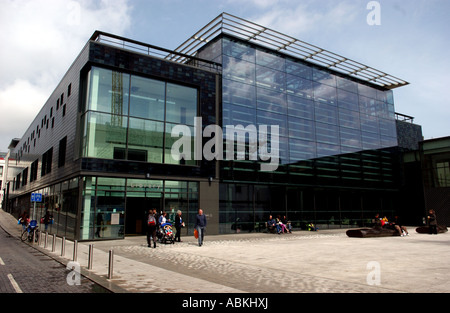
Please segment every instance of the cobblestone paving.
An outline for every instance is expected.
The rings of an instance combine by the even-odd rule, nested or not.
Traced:
[[[104,292],[104,290],[91,281],[81,276],[81,285],[69,285],[66,279],[70,271],[64,266],[16,238],[9,235],[0,227],[0,293],[14,293],[18,292],[29,293],[81,293]],[[17,283],[14,289],[13,282]]]
[[[285,293],[314,292],[324,293],[349,292],[388,292],[386,288],[375,288],[364,283],[365,279],[360,283],[356,283],[312,275],[302,271],[290,257],[289,253],[274,261],[272,256],[266,257],[274,247],[285,244],[292,245],[316,239],[335,238],[342,237],[343,235],[314,235],[305,236],[286,235],[282,237],[273,236],[265,238],[234,240],[217,240],[207,241],[203,247],[199,247],[193,242],[170,245],[159,245],[157,249],[148,248],[144,243],[124,246],[120,245],[113,247],[115,253],[177,273],[211,282],[217,282],[224,286],[232,288],[239,292],[274,293],[281,292]],[[155,291],[151,285],[143,285],[138,283],[137,290]],[[251,245],[253,253],[251,257],[245,258],[245,249]],[[139,276],[132,284],[139,282]],[[254,250],[262,252],[255,255]],[[145,275],[141,274],[143,281]],[[125,281],[123,287],[127,288]],[[207,256],[210,254],[215,257]]]

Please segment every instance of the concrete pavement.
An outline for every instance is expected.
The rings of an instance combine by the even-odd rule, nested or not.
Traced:
[[[87,242],[78,243],[77,261],[81,266],[81,274],[114,292],[203,293],[444,293],[450,292],[450,233],[435,235],[417,234],[414,227],[410,227],[408,237],[354,238],[346,237],[344,229],[310,232],[302,231],[281,235],[262,233],[247,233],[228,235],[206,236],[204,245],[199,248],[194,237],[184,237],[182,243],[160,245],[155,249],[147,247],[146,238],[142,236],[128,237],[122,240]],[[65,254],[61,255],[61,239],[57,238],[54,249],[50,235],[45,248],[45,240],[35,247],[65,265],[73,260],[74,242],[66,241]],[[12,216],[0,209],[0,226],[13,236],[19,236],[21,228]],[[108,262],[110,249],[114,254],[112,279],[108,279]],[[89,244],[94,246],[92,270],[87,270]]]

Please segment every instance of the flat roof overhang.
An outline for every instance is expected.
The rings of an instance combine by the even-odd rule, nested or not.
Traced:
[[[298,59],[303,60],[368,83],[387,89],[392,89],[410,84],[403,80],[358,62],[321,48],[268,28],[232,15],[224,12],[217,17],[196,33],[174,50],[178,54],[172,54],[167,56],[168,59],[179,62],[185,62],[188,60],[182,60],[188,56],[195,56],[199,49],[220,34],[226,34],[257,44]]]

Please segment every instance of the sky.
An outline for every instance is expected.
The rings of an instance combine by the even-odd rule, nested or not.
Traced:
[[[95,30],[100,30],[173,50],[223,12],[246,19],[372,67],[409,82],[407,86],[394,89],[395,108],[396,112],[415,117],[414,122],[422,126],[424,138],[429,139],[450,136],[450,18],[450,0],[378,0],[379,7],[372,6],[369,0],[96,0],[0,0],[0,151],[6,152],[11,139],[22,137],[33,120]]]

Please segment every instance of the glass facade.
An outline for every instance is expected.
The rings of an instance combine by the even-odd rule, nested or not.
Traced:
[[[177,210],[181,210],[188,232],[193,232],[194,217],[198,210],[198,182],[184,181],[152,180],[99,177],[84,177],[83,182],[80,233],[79,240],[108,239],[122,238],[127,234],[144,234],[146,230],[146,217],[149,209],[155,209],[159,212],[164,211],[168,213],[168,218],[173,221]]]
[[[397,139],[392,91],[382,91],[290,58],[272,53],[243,42],[228,37],[224,37],[200,53],[201,57],[210,57],[223,65],[223,125],[234,125],[238,123],[260,125],[280,125],[280,156],[281,164],[290,164],[309,159],[328,156],[389,147],[397,145]]]
[[[220,233],[261,230],[269,214],[282,217],[287,215],[295,227],[302,228],[311,221],[327,228],[346,226],[351,227],[368,224],[375,213],[388,214],[393,212],[395,205],[395,157],[384,150],[397,145],[397,135],[392,91],[378,89],[311,64],[263,48],[235,38],[224,35],[202,48],[198,56],[223,64],[222,89],[222,125],[280,125],[280,165],[274,173],[261,173],[247,161],[222,162],[221,168],[220,203]]]
[[[79,178],[74,178],[34,191],[38,193],[42,194],[42,202],[33,203],[30,209],[30,199],[29,195],[19,199],[24,203],[18,203],[18,207],[23,206],[21,207],[27,208],[31,218],[36,219],[39,223],[46,213],[48,211],[53,217],[53,223],[46,226],[41,222],[40,229],[43,231],[72,240],[77,239],[75,235],[78,225],[78,202]]]
[[[137,161],[170,164],[180,164],[180,161],[173,158],[171,152],[172,144],[178,139],[170,137],[172,129],[177,123],[193,127],[195,118],[198,110],[197,89],[153,79],[123,73],[97,67],[93,67],[88,75],[88,86],[87,99],[82,120],[83,130],[82,153],[83,157]],[[185,160],[184,164],[193,165],[197,164],[193,160]],[[191,155],[195,146],[191,143]],[[191,132],[193,142],[195,133]]]

